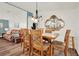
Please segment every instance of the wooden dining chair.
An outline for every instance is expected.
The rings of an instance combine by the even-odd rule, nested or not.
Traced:
[[[69,42],[69,38],[71,30],[66,30],[64,41],[65,42],[57,41],[56,40],[52,42],[53,51],[54,53],[55,48],[60,50],[63,51],[64,51],[64,55],[67,56],[68,48]]]
[[[45,29],[45,33],[52,33],[52,29]]]
[[[72,48],[76,49],[75,48],[75,38],[76,37],[72,36]]]
[[[21,48],[23,44],[23,30],[25,29],[20,29],[19,36],[20,36],[21,44]]]
[[[75,46],[76,46],[75,43],[75,37],[73,36],[71,36],[71,40],[72,38],[71,42],[70,40],[71,44],[73,46],[68,48],[68,52],[70,56],[78,56],[78,54],[77,50]]]
[[[49,44],[48,43],[44,43],[42,37],[42,31],[40,30],[31,30],[31,34],[32,42],[32,52],[31,50],[32,54],[33,56],[33,54],[38,56],[41,55],[42,56],[46,54],[47,56],[48,54],[49,48]]]
[[[25,53],[25,52],[30,55],[31,51],[30,49],[31,47],[30,43],[31,45],[31,40],[29,32],[29,29],[24,29],[22,30],[23,34],[23,53]]]

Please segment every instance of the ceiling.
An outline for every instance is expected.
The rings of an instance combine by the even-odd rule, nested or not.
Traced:
[[[41,12],[45,11],[58,10],[68,10],[75,9],[79,8],[79,2],[38,2],[38,10]],[[19,7],[27,11],[35,12],[36,7],[36,3],[34,2],[9,2],[9,3]],[[15,12],[19,11],[20,10],[16,8],[7,4],[3,2],[0,2],[0,10],[3,9],[1,10],[5,10],[9,12],[9,11],[14,12]],[[17,10],[18,11],[16,11],[16,10]]]

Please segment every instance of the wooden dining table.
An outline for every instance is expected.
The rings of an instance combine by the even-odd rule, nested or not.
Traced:
[[[52,34],[50,33],[43,33],[42,35],[43,39],[48,41],[50,43],[49,50],[49,56],[55,55],[54,54],[54,49],[52,45],[52,41],[56,39],[58,37],[57,33]]]

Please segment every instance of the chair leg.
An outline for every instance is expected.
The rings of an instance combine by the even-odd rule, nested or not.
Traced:
[[[52,46],[52,55],[54,55],[54,46]]]
[[[50,55],[50,46],[48,49],[47,55],[48,54],[49,57]]]
[[[21,48],[23,44],[22,43],[23,43],[21,38],[21,46]]]
[[[33,53],[33,48],[31,48],[30,56],[31,55],[32,57]]]
[[[25,53],[25,47],[23,43],[23,53]]]
[[[47,55],[49,55],[49,49],[48,47]]]
[[[25,48],[24,43],[21,43],[23,50],[23,54],[25,52]]]
[[[67,56],[67,50],[64,50],[64,55]]]
[[[21,43],[23,44],[23,53],[25,53],[26,46],[25,43]]]
[[[41,51],[41,56],[43,56],[43,51]]]
[[[33,49],[29,48],[29,55],[32,56],[32,50]]]
[[[23,54],[25,52],[25,48],[23,46]]]
[[[22,46],[22,41],[21,43],[21,48]]]

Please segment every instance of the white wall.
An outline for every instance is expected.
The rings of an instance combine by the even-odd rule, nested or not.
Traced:
[[[27,26],[27,21],[26,23],[27,17],[27,12],[25,12],[13,6],[7,4],[3,2],[1,2],[0,5],[0,19],[4,19],[9,20],[9,23],[10,29],[14,28],[14,24],[17,23],[19,23],[20,26],[18,27],[23,28]]]

